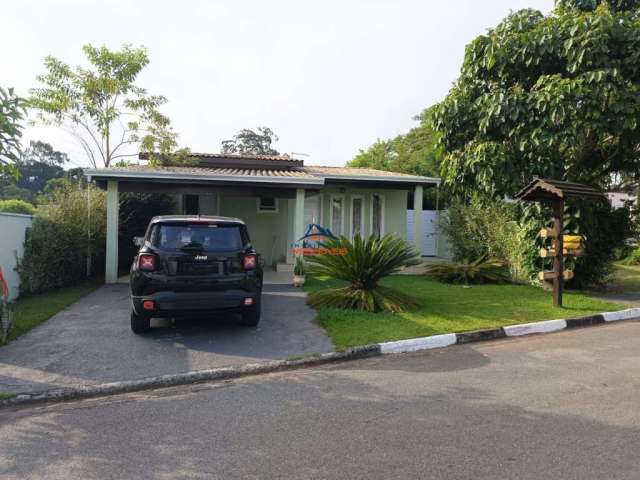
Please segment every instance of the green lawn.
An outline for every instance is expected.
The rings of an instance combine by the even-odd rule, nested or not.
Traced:
[[[5,344],[22,335],[47,320],[60,311],[78,300],[94,290],[101,284],[97,281],[77,286],[65,288],[42,294],[28,296],[20,299],[13,303],[11,307],[13,314],[14,321],[10,332]]]
[[[517,285],[478,285],[468,288],[431,281],[419,276],[393,276],[382,280],[384,285],[396,288],[419,297],[423,304],[419,310],[397,315],[382,313],[375,314],[331,309],[318,310],[317,319],[326,330],[338,349],[359,345],[446,333],[467,331],[499,326],[560,318],[577,317],[605,311],[623,310],[627,305],[605,302],[577,292],[565,292],[562,309],[551,306],[551,294],[533,286]],[[308,292],[340,284],[334,281],[308,278],[305,288]]]
[[[640,292],[640,266],[632,266],[617,264],[616,263],[613,277],[611,283],[611,288],[614,290],[626,292]]]

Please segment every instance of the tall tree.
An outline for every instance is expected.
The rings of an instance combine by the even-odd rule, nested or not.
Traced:
[[[16,165],[20,172],[20,177],[17,182],[17,186],[35,193],[40,193],[49,180],[56,178],[60,178],[64,176],[64,170],[63,166],[68,160],[67,154],[54,150],[50,144],[39,141],[31,141],[29,147],[24,150],[19,161]]]
[[[138,151],[145,152],[152,158],[156,155],[165,157],[177,147],[177,135],[171,126],[169,118],[160,112],[159,108],[166,102],[166,98],[158,95],[150,95],[147,90],[135,84],[138,75],[149,62],[146,50],[126,45],[119,50],[112,51],[103,46],[98,48],[91,45],[84,45],[83,50],[88,62],[86,67],[78,66],[73,68],[55,57],[49,56],[45,59],[46,73],[36,78],[44,85],[31,91],[30,105],[38,110],[40,119],[46,124],[58,125],[73,136],[84,150],[91,165],[95,167],[103,165],[107,168],[120,159],[137,155]]]
[[[21,163],[40,163],[52,166],[62,166],[68,162],[69,158],[67,154],[56,150],[48,143],[40,141],[30,141],[29,147],[22,152],[20,159]]]
[[[222,141],[222,153],[239,154],[272,155],[277,155],[280,153],[272,147],[272,143],[279,141],[277,136],[269,127],[258,127],[255,131],[250,129],[243,129],[236,133],[232,139]]]
[[[17,96],[12,88],[6,89],[0,87],[0,176],[6,174],[15,174],[15,170],[12,166],[12,163],[18,160],[20,153],[20,141],[23,126],[22,122],[26,113],[24,105],[24,100]]]
[[[640,0],[560,0],[553,12],[546,16],[535,10],[527,9],[510,14],[495,28],[480,36],[467,46],[460,76],[446,97],[433,111],[433,119],[446,154],[441,173],[445,184],[457,191],[481,190],[494,195],[512,195],[526,182],[537,176],[580,181],[607,188],[615,175],[627,175],[637,180],[640,170],[640,17]]]

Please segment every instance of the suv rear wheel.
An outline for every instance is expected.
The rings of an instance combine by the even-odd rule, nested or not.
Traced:
[[[245,326],[256,326],[259,324],[261,313],[261,302],[259,297],[254,305],[254,306],[246,308],[241,315],[241,324]]]
[[[138,315],[132,308],[131,315],[131,328],[134,333],[139,334],[144,333],[150,330],[150,318],[146,316]]]

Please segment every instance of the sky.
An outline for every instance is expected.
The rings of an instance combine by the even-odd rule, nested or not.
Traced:
[[[138,78],[137,84],[169,99],[162,111],[169,116],[180,135],[179,144],[197,152],[218,152],[222,141],[241,129],[268,126],[281,138],[274,146],[282,153],[294,153],[311,165],[342,165],[379,138],[388,138],[407,131],[416,124],[412,117],[443,98],[459,74],[465,45],[496,24],[513,9],[534,8],[547,14],[553,7],[553,0],[343,0],[339,1],[239,0],[180,1],[150,0],[22,0],[2,4],[0,84],[24,95],[38,85],[35,76],[43,72],[43,58],[51,54],[72,65],[83,64],[82,44],[89,43],[116,49],[126,43],[146,46],[151,61]],[[25,129],[23,141],[43,140],[68,153],[77,166],[89,165],[80,148],[64,132],[53,127],[30,126]]]

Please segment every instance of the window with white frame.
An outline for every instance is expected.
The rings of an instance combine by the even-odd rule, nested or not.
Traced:
[[[351,237],[354,238],[358,234],[362,237],[364,234],[364,197],[360,196],[353,196],[351,200],[352,201],[351,216]]]
[[[343,234],[344,210],[344,198],[341,196],[331,196],[331,230],[334,235],[339,236]]]
[[[371,233],[379,238],[381,238],[384,234],[384,197],[379,194],[373,194],[371,201]]]
[[[261,196],[257,198],[257,211],[260,213],[278,213],[278,202],[276,198],[272,196]]]

